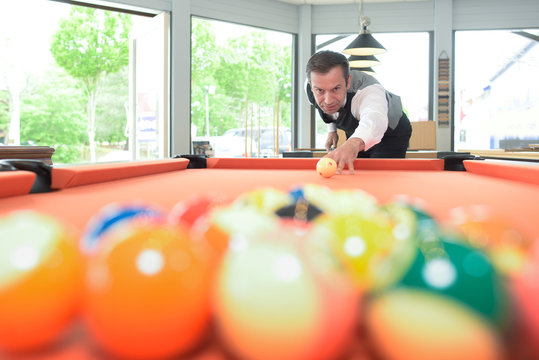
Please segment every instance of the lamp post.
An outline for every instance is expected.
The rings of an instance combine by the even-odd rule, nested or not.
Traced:
[[[215,92],[215,87],[213,86],[206,85],[205,87],[204,85],[205,92],[206,120],[206,135],[209,139],[210,136],[209,125],[209,94],[214,94]]]

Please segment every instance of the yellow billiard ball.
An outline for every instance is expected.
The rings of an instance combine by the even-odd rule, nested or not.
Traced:
[[[336,173],[337,169],[337,165],[335,161],[333,159],[326,157],[320,159],[317,163],[316,167],[317,173],[323,177],[328,178],[332,177]]]

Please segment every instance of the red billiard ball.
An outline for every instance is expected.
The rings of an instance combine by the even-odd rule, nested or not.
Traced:
[[[49,345],[57,339],[71,322],[79,310],[82,278],[82,260],[78,251],[75,233],[57,219],[42,213],[28,210],[11,213],[0,217],[0,349],[8,352],[32,350]]]
[[[316,170],[318,174],[325,178],[329,178],[336,174],[337,170],[337,166],[336,161],[328,157],[323,157],[318,161],[316,166]]]
[[[179,224],[188,228],[191,228],[197,221],[206,216],[215,208],[222,206],[226,203],[224,197],[214,194],[199,194],[191,196],[176,203],[170,212],[168,217],[170,223]]]
[[[97,345],[108,353],[120,358],[141,358],[152,359],[169,358],[189,350],[199,342],[206,333],[210,319],[211,268],[203,249],[191,240],[184,228],[163,224],[138,224],[134,223],[108,232],[100,250],[88,258],[85,282],[85,294],[83,312],[86,325]]]

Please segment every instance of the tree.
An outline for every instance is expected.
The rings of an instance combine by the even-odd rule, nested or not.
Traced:
[[[9,127],[9,94],[7,90],[0,90],[0,145],[5,141],[5,137],[7,136],[6,132]]]
[[[81,82],[87,99],[86,105],[88,138],[90,147],[90,158],[92,162],[96,162],[96,111],[97,99],[101,84],[102,77],[106,74],[116,73],[129,63],[129,33],[132,23],[131,17],[127,14],[96,10],[95,8],[73,6],[69,17],[61,20],[59,24],[59,29],[53,36],[51,46],[51,52],[58,65],[63,68],[70,75]]]
[[[96,118],[101,119],[106,119],[106,121],[101,123],[96,130],[96,141],[103,142],[107,142],[113,144],[126,144],[128,139],[126,130],[127,124],[126,105],[128,101],[128,92],[129,88],[128,79],[128,68],[124,67],[121,71],[104,76],[101,90],[97,99]]]
[[[192,125],[201,132],[205,129],[206,108],[205,89],[208,86],[214,86],[215,82],[213,78],[213,74],[215,65],[219,60],[219,56],[214,35],[210,20],[195,19],[192,23],[192,50],[191,54],[192,58],[191,65],[191,97],[192,101],[191,112]],[[213,114],[216,107],[216,105],[212,100],[212,105],[209,112]]]
[[[74,79],[53,63],[41,76],[29,76],[25,90],[21,95],[22,108],[21,115],[21,142],[52,146],[55,150],[53,157],[54,163],[70,163],[82,161],[84,139],[88,136],[85,133],[85,121],[84,104],[86,99],[81,89],[80,82]]]
[[[277,102],[286,102],[290,105],[291,77],[291,55],[290,47],[281,47],[273,44],[268,41],[263,31],[254,31],[231,40],[219,52],[221,60],[216,67],[214,76],[220,88],[238,104],[240,104],[237,119],[245,118],[245,111],[256,111],[252,115],[257,118],[262,115],[261,126],[272,126],[273,114],[277,107]],[[284,105],[279,112],[285,112]],[[246,105],[253,110],[245,109]],[[290,119],[289,113],[286,118]]]

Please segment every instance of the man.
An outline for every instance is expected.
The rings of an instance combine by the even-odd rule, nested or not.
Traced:
[[[328,124],[328,134],[325,146],[329,153],[325,156],[335,159],[338,165],[337,173],[340,174],[347,164],[350,173],[354,173],[353,160],[358,157],[383,158],[404,158],[408,147],[412,129],[409,121],[402,109],[400,97],[386,91],[374,77],[357,70],[350,71],[348,60],[344,55],[331,51],[320,51],[313,55],[308,62],[306,68],[307,81],[306,90],[309,100],[318,110],[324,122]],[[342,129],[346,134],[347,139],[340,147],[336,148],[338,140],[337,129]]]

